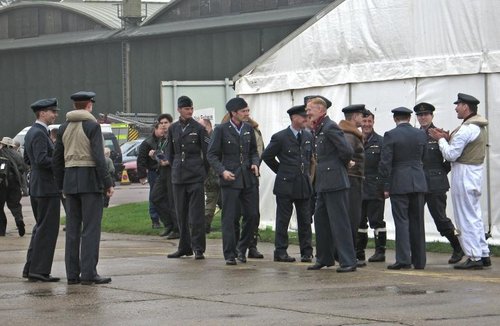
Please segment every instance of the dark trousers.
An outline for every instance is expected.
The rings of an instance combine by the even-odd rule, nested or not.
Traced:
[[[16,223],[23,222],[22,207],[21,202],[22,194],[19,182],[16,182],[13,184],[9,179],[8,187],[5,183],[0,184],[0,235],[5,235],[7,223],[6,213],[5,215],[4,209],[5,203],[7,206],[11,212],[15,219]]]
[[[358,229],[361,219],[361,208],[363,189],[363,178],[350,176],[349,177],[350,186],[348,194],[349,202],[349,207],[348,209],[351,228],[351,232],[353,239],[353,243],[356,244],[357,242],[357,237]]]
[[[276,216],[275,249],[275,255],[283,255],[287,253],[288,243],[288,230],[294,203],[296,208],[297,218],[298,232],[301,256],[312,256],[312,234],[309,208],[310,208],[309,198],[305,199],[293,199],[289,197],[277,195],[276,198],[277,207]]]
[[[184,184],[173,184],[173,196],[178,220],[180,235],[178,250],[186,252],[191,250],[205,252],[206,246],[205,230],[204,207],[205,203],[204,192],[204,185],[202,181],[198,183]]]
[[[223,243],[223,252],[225,260],[235,257],[237,250],[245,255],[253,235],[253,230],[254,222],[258,216],[259,209],[258,205],[259,201],[259,197],[257,185],[247,188],[237,189],[226,187],[221,187],[222,201],[222,212],[221,216]],[[236,220],[238,220],[243,212],[241,234],[238,241],[235,229]]]
[[[368,229],[368,223],[373,230],[382,229],[386,229],[386,224],[384,220],[385,201],[382,199],[370,199],[368,200],[362,200],[361,211],[361,220],[358,228],[364,230]]]
[[[355,266],[356,262],[355,250],[351,233],[351,229],[348,211],[348,189],[343,190],[317,193],[317,197],[316,208],[314,218],[317,246],[317,262],[324,265],[334,265],[334,252],[337,251],[341,267]]]
[[[66,223],[66,242],[65,255],[66,273],[68,279],[75,279],[79,277],[81,272],[81,279],[88,280],[94,279],[97,275],[97,269],[101,232],[101,223],[103,210],[102,193],[81,193],[83,194],[67,195],[66,200],[66,205],[69,213]]]
[[[424,221],[424,193],[409,193],[411,194],[394,195],[390,195],[392,211],[396,232],[396,262],[403,264],[413,264],[415,268],[421,269],[425,267],[426,263],[425,236]]]
[[[33,228],[30,242],[27,253],[26,263],[24,267],[23,274],[33,273],[40,274],[50,274],[53,261],[60,223],[60,201],[58,195],[53,197],[30,197],[31,204],[36,223]]]
[[[151,201],[156,209],[160,219],[166,228],[172,228],[175,230],[179,230],[175,207],[173,193],[173,187],[171,181],[171,167],[160,167],[161,171],[154,185],[150,195]]]
[[[446,205],[447,197],[446,193],[426,193],[425,196],[425,202],[433,219],[437,229],[439,233],[443,236],[449,235],[452,232],[454,232],[455,228],[451,220],[446,215]]]
[[[159,215],[155,206],[152,201],[152,192],[155,184],[158,177],[158,172],[156,171],[150,170],[152,171],[148,171],[147,176],[148,183],[150,188],[149,199],[149,211],[150,217],[153,222],[158,222],[159,220]]]

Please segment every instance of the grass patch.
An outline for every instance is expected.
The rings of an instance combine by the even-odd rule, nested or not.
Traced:
[[[148,211],[148,202],[125,204],[104,209],[102,224],[102,232],[144,235],[158,235],[163,232],[163,229],[152,229],[151,222]],[[427,252],[449,253],[453,252],[450,245],[446,242],[427,242],[426,246]],[[212,232],[206,236],[209,239],[222,239],[221,228],[220,210],[214,217],[212,225]],[[264,230],[260,230],[260,241],[267,242],[274,242],[274,232],[270,226]],[[297,232],[289,231],[289,240],[290,244],[299,245]],[[500,256],[500,246],[496,246],[490,245],[490,251],[493,256]],[[392,240],[387,240],[387,249],[395,249],[395,242]],[[373,239],[369,239],[368,248],[375,248]],[[315,245],[314,236],[313,238],[313,246]],[[64,217],[61,222],[64,224]]]

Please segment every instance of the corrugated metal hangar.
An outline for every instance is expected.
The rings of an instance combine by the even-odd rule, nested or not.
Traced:
[[[32,123],[34,117],[28,105],[39,98],[58,97],[62,115],[72,107],[68,96],[79,89],[93,90],[97,93],[95,113],[113,113],[118,111],[160,113],[160,81],[180,80],[221,80],[234,75],[275,45],[325,7],[331,0],[173,0],[167,3],[142,3],[138,0],[127,0],[122,2],[65,1],[61,2],[38,1],[22,2],[0,8],[0,114],[4,117],[0,121],[1,136],[13,136],[23,127]]]

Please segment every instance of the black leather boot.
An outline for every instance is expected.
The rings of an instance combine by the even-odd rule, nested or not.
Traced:
[[[368,234],[365,232],[359,232],[358,230],[357,234],[356,249],[356,257],[358,261],[363,262],[366,260],[365,251],[367,245],[368,239]]]
[[[375,232],[375,254],[368,259],[369,262],[385,262],[386,237],[387,235],[385,231],[378,231],[380,232]]]
[[[453,250],[452,256],[449,258],[448,263],[451,264],[455,264],[459,262],[464,256],[464,254],[457,236],[455,235],[454,230],[451,230],[444,235],[448,240]]]

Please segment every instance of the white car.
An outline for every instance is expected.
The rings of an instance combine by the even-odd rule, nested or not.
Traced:
[[[24,138],[31,126],[27,126],[17,133],[15,137],[13,139],[20,144],[20,151],[22,155],[24,151]],[[110,124],[101,124],[101,129],[102,133],[112,133],[112,129]],[[48,126],[49,130],[51,131],[54,129],[58,129],[60,125],[61,124],[53,124]]]

